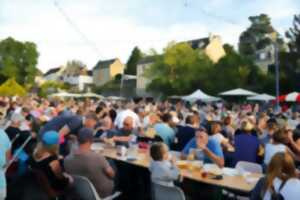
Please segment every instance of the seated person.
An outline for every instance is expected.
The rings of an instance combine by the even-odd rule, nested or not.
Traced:
[[[300,195],[300,180],[298,179],[296,170],[293,158],[288,154],[283,152],[279,152],[274,155],[269,163],[267,171],[266,176],[260,179],[251,193],[251,200],[255,200],[260,199],[267,200],[276,199],[271,196],[275,194],[275,193],[280,195],[281,197],[277,199],[298,200]]]
[[[230,144],[229,139],[228,139],[221,134],[221,132],[222,128],[220,123],[218,122],[212,122],[211,125],[211,129],[210,133],[211,133],[209,137],[212,138],[216,139],[226,151],[227,150],[233,149],[233,146]]]
[[[123,120],[123,124],[122,127],[117,127],[117,129],[112,130],[107,132],[107,133],[102,135],[101,138],[107,143],[115,142],[117,144],[125,145],[127,146],[129,142],[134,140],[136,135],[137,135],[137,131],[134,129],[133,124],[133,118],[129,116]]]
[[[176,145],[176,150],[182,151],[185,146],[195,135],[195,128],[199,123],[197,119],[194,115],[188,115],[185,120],[186,124],[187,125],[178,127],[178,131],[176,135],[177,142]]]
[[[170,113],[166,113],[162,115],[161,119],[162,121],[154,125],[154,128],[158,136],[160,136],[164,142],[166,144],[167,144],[169,148],[174,141],[175,137],[175,132],[171,125],[173,122],[172,116]]]
[[[289,140],[288,137],[288,132],[289,131],[280,129],[273,134],[272,142],[267,144],[266,144],[265,148],[264,163],[266,165],[268,165],[271,159],[276,153],[281,152],[285,152],[291,155],[295,160],[299,160],[299,157],[294,154],[286,144],[287,144]]]
[[[187,156],[190,152],[191,149],[196,149],[197,151],[196,157],[198,160],[200,156],[199,154],[203,155],[204,162],[217,164],[220,168],[224,166],[224,158],[221,146],[215,139],[211,138],[209,138],[207,132],[205,128],[198,128],[195,133],[195,137],[189,141],[183,150],[183,157],[187,157]]]
[[[59,143],[59,134],[55,131],[48,131],[43,134],[40,142],[37,147],[32,157],[28,161],[30,166],[33,171],[37,170],[43,173],[49,182],[51,189],[57,193],[62,193],[73,181],[72,177],[64,172],[62,166],[60,165],[60,161],[58,157]]]
[[[170,157],[168,150],[168,146],[165,144],[161,142],[157,142],[157,143],[152,144],[150,148],[150,153],[152,160],[150,164],[151,179],[153,183],[155,183],[167,186],[174,186],[173,180],[174,181],[179,179],[180,172],[175,163],[175,160],[171,158]]]
[[[91,150],[91,146],[93,142],[93,129],[83,128],[79,132],[78,137],[79,149],[73,154],[75,155],[70,155],[65,158],[64,165],[66,171],[70,174],[78,175],[86,177],[92,182],[101,198],[104,198],[112,194],[114,186],[113,179],[115,175],[114,171],[105,158],[101,155],[92,151]]]
[[[241,123],[240,134],[236,135],[234,139],[234,144],[235,148],[234,155],[234,165],[240,161],[244,161],[256,163],[258,162],[259,150],[260,145],[258,137],[252,134],[252,130],[254,129],[253,124],[246,120]]]

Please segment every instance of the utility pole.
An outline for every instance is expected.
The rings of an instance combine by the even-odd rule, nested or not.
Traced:
[[[277,45],[275,41],[273,44],[274,45],[274,49],[275,65],[275,72],[276,86],[275,84],[276,90],[276,109],[279,109],[280,107],[279,101],[280,91],[279,74],[279,50]]]

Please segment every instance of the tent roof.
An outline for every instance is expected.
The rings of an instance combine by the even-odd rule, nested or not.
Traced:
[[[273,96],[263,93],[264,94],[261,94],[253,96],[247,98],[247,100],[260,101],[269,101],[277,99]]]
[[[105,97],[104,96],[94,93],[90,92],[86,92],[88,93],[80,94],[81,97],[93,97],[101,99]]]
[[[235,89],[227,91],[220,93],[221,96],[251,96],[258,95],[257,93],[247,90],[240,88],[236,88],[238,89]]]
[[[211,96],[207,94],[206,94],[199,89],[197,90],[191,94],[186,96],[183,96],[182,99],[190,101],[200,100],[205,101],[216,101],[220,100],[220,98]]]
[[[54,93],[49,96],[53,97],[80,97],[80,94],[68,93],[63,91],[63,92]]]

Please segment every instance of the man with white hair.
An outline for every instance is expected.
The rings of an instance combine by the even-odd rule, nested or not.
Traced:
[[[124,110],[118,113],[117,117],[116,118],[114,123],[115,125],[118,129],[122,129],[123,127],[124,121],[127,117],[131,117],[133,121],[133,125],[132,123],[134,129],[141,127],[141,122],[138,115],[136,113],[129,109],[125,109],[127,110]]]

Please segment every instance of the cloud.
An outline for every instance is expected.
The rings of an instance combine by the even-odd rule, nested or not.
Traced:
[[[93,67],[99,59],[107,59],[118,56],[125,63],[134,46],[138,46],[145,52],[151,48],[161,51],[171,40],[181,41],[205,37],[210,33],[221,35],[224,42],[237,45],[239,34],[250,25],[247,19],[248,15],[258,14],[262,12],[270,13],[280,30],[284,30],[285,26],[290,26],[291,20],[287,21],[290,12],[299,8],[297,0],[287,0],[287,6],[284,0],[278,0],[279,3],[261,3],[269,0],[261,1],[255,0],[250,2],[231,0],[214,0],[207,2],[196,0],[188,0],[189,5],[185,8],[183,0],[125,0],[113,0],[109,1],[99,0],[88,0],[84,1],[74,0],[60,0],[59,4],[76,25],[100,51],[96,52],[67,21],[54,5],[52,0],[37,1],[33,0],[0,0],[4,2],[0,8],[0,17],[1,23],[0,38],[11,36],[19,40],[29,40],[37,43],[40,54],[38,67],[44,72],[49,69],[64,64],[71,59],[78,59],[87,64],[89,68]],[[204,12],[200,10],[205,5]],[[230,23],[231,19],[237,23]]]

